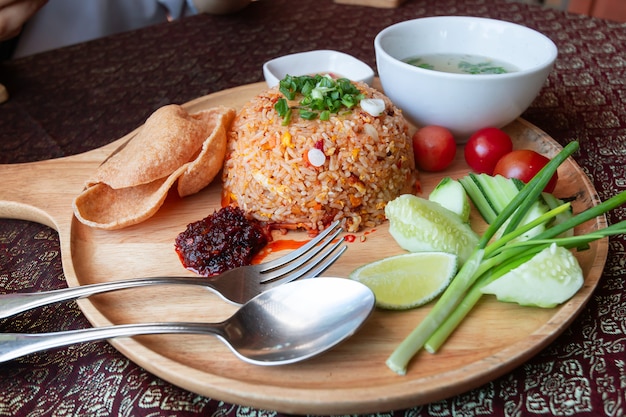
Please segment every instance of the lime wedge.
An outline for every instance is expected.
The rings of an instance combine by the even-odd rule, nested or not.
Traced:
[[[473,252],[478,243],[478,235],[458,215],[443,207],[439,203],[431,201],[410,194],[406,194],[398,197],[388,203],[385,209],[385,214],[390,223],[389,232],[396,241],[402,248],[411,252],[445,252],[457,255],[459,264],[463,264]]]
[[[369,287],[375,293],[377,306],[381,308],[399,310],[414,308],[425,304],[437,297],[448,285],[456,273],[457,269],[457,257],[452,254],[441,252],[418,252],[403,254],[386,258],[361,266],[350,274],[350,278],[360,282]]]
[[[582,269],[573,254],[568,250],[554,244],[537,254],[528,261],[481,288],[482,293],[495,295],[501,301],[517,303],[524,306],[533,306],[547,308],[551,308],[568,300],[582,287],[584,280]]]

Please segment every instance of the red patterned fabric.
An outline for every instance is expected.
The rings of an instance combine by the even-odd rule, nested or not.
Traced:
[[[328,0],[260,0],[238,14],[223,16],[199,16],[0,64],[0,81],[10,92],[11,99],[0,107],[0,164],[41,160],[79,153],[107,144],[137,127],[155,109],[169,103],[180,103],[217,91],[262,80],[261,66],[266,60],[283,54],[314,49],[334,49],[348,52],[375,67],[373,40],[379,30],[396,22],[421,16],[442,15],[475,15],[501,19],[527,25],[549,36],[559,47],[559,57],[545,88],[523,116],[562,144],[579,139],[582,148],[576,158],[594,184],[602,200],[626,189],[626,25],[518,3],[489,0],[411,0],[395,10],[333,4]],[[622,416],[626,407],[626,237],[611,238],[607,262],[600,284],[584,311],[556,341],[519,368],[473,391],[435,403],[380,414],[387,416],[598,416]],[[105,342],[84,344],[28,356],[0,366],[0,416],[278,416],[282,414],[224,403],[185,391],[150,374],[129,361]],[[0,292],[51,289],[65,287],[56,232],[44,226],[23,221],[0,219]],[[1,332],[38,332],[80,328],[90,326],[74,302],[35,310],[0,322]],[[610,224],[626,219],[624,206],[609,215]]]

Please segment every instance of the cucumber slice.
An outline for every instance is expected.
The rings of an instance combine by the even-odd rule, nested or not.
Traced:
[[[487,223],[491,224],[497,216],[508,204],[515,196],[524,185],[519,180],[509,179],[499,175],[493,176],[482,174],[469,173],[466,177],[458,179],[465,189],[468,195],[480,213]]]
[[[494,221],[498,213],[490,200],[486,198],[485,194],[473,177],[474,173],[461,178],[459,180],[466,192],[476,208],[487,223],[490,224]]]
[[[523,182],[515,178],[509,179],[499,175],[492,176],[485,174],[479,174],[471,173],[459,180],[459,181],[478,210],[485,221],[490,225],[498,215],[518,193],[524,186]],[[520,223],[521,225],[525,224],[546,213],[549,209],[542,199],[540,199],[532,205]],[[546,227],[545,225],[539,225],[515,240],[526,240],[544,231]],[[500,237],[508,222],[494,235],[496,239]]]
[[[537,254],[532,258],[518,267],[513,269],[494,281],[480,288],[482,293],[495,295],[500,301],[517,303],[524,306],[532,306],[546,308],[552,308],[570,299],[582,286],[584,282],[583,272],[577,260],[569,250],[554,244]]]
[[[430,194],[428,199],[431,201],[437,202],[445,208],[457,214],[463,222],[469,222],[470,210],[471,210],[467,194],[463,186],[457,181],[445,176]]]
[[[457,255],[460,266],[467,260],[477,246],[479,238],[469,225],[461,220],[459,216],[444,208],[440,204],[409,194],[405,194],[389,202],[385,209],[385,213],[390,222],[389,231],[392,236],[402,248],[411,252],[440,251]]]

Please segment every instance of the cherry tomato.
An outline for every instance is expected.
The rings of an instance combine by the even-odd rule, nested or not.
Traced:
[[[440,126],[431,125],[423,127],[416,131],[412,138],[415,161],[418,168],[425,171],[441,171],[448,167],[454,159],[456,152],[456,143],[452,134],[448,129]]]
[[[507,154],[498,161],[494,170],[493,175],[501,175],[507,178],[517,178],[526,183],[530,181],[549,161],[548,158],[532,150],[516,150]],[[544,189],[544,191],[549,193],[553,192],[558,180],[558,175],[556,171]]]
[[[488,127],[479,130],[471,136],[465,146],[464,151],[465,159],[469,166],[477,173],[485,173],[491,175],[496,164],[501,157],[512,151],[513,147],[511,139],[507,133],[497,128],[492,127]]]

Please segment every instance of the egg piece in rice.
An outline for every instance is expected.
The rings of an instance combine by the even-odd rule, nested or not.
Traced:
[[[235,204],[255,218],[285,228],[302,228],[314,231],[323,229],[334,220],[341,220],[345,229],[351,232],[381,224],[385,220],[384,209],[387,203],[403,193],[411,192],[415,183],[415,168],[409,125],[398,108],[381,92],[363,83],[354,83],[365,99],[374,99],[374,103],[384,103],[384,109],[376,116],[369,113],[368,106],[360,105],[331,114],[328,120],[305,120],[294,110],[288,123],[284,123],[274,106],[283,96],[278,86],[265,91],[246,103],[236,117],[230,130],[223,174],[223,200],[225,204]]]

